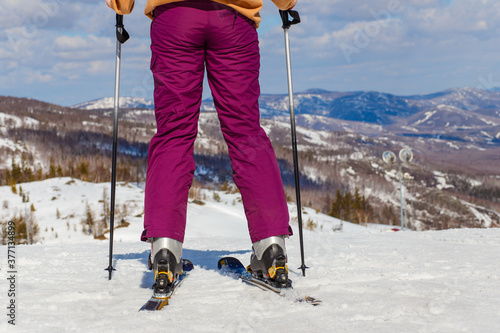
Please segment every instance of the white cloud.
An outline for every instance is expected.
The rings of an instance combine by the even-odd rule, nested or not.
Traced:
[[[442,89],[458,85],[476,86],[478,76],[494,73],[497,67],[494,57],[500,50],[498,39],[500,28],[500,1],[490,1],[465,0],[457,1],[427,0],[394,1],[388,0],[361,1],[356,0],[299,0],[297,8],[302,17],[301,29],[291,28],[290,35],[294,49],[295,68],[300,67],[300,72],[309,72],[308,76],[301,79],[301,85],[309,80],[309,87],[323,79],[323,88],[341,90],[352,89],[352,85],[343,85],[338,83],[359,79],[360,87],[372,84],[372,88],[397,93],[417,93],[421,90]],[[272,45],[270,41],[278,37],[274,30],[261,37],[264,45]],[[349,64],[350,72],[339,70]],[[391,78],[397,77],[399,82],[390,83]],[[380,72],[379,68],[394,68]],[[460,73],[452,69],[459,67]],[[264,50],[264,55],[272,52]],[[323,73],[336,73],[327,76]],[[367,78],[364,84],[362,78]]]
[[[25,82],[29,84],[38,83],[47,83],[51,81],[53,77],[50,74],[46,73],[41,73],[37,71],[33,72],[32,72],[26,77]]]
[[[301,13],[302,23],[290,29],[294,83],[298,90],[316,87],[334,90],[379,90],[397,93],[415,93],[443,89],[458,85],[477,86],[478,77],[500,76],[497,65],[500,46],[500,2],[491,0],[457,0],[453,1],[433,0],[300,0],[295,9]],[[58,103],[61,96],[71,95],[76,100],[65,103],[72,104],[85,100],[82,95],[59,93],[77,84],[82,94],[102,93],[108,89],[112,90],[115,54],[114,13],[106,7],[103,0],[0,0],[0,69],[2,93],[29,95],[29,91],[38,92],[43,81],[58,89],[44,93],[42,97]],[[126,93],[134,90],[139,83],[144,94],[150,94],[151,84],[145,85],[140,82],[150,77],[148,65],[150,20],[142,14],[146,0],[137,0],[134,13],[125,17],[125,26],[132,37],[123,47],[122,60],[123,80],[122,91]],[[259,34],[262,57],[262,92],[286,92],[286,77],[284,61],[283,36],[276,7],[270,0],[264,0],[263,21]],[[346,57],[345,44],[353,47],[349,62]]]
[[[100,59],[104,58],[107,55],[114,49],[115,45],[114,41],[106,37],[99,37],[92,35],[85,36],[61,36],[56,38],[53,43],[53,54],[61,59],[72,60],[87,60],[85,61]]]

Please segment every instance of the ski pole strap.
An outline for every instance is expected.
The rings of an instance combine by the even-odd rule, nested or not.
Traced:
[[[123,15],[116,14],[116,36],[118,41],[122,44],[126,42],[129,38],[130,37],[128,33],[124,28],[123,21]]]
[[[289,28],[292,24],[293,25],[300,23],[300,17],[298,12],[293,10],[289,10],[283,11],[284,10],[279,10],[279,11],[283,24],[282,28],[285,29]],[[289,17],[289,15],[290,17],[291,15],[292,19],[291,22]]]

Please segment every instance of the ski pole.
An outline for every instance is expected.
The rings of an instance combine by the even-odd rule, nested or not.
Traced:
[[[110,204],[110,228],[109,251],[109,265],[106,269],[109,273],[108,281],[112,279],[112,271],[116,270],[112,266],[113,262],[113,246],[114,224],[115,202],[116,176],[117,145],[118,137],[118,121],[119,99],[120,68],[121,66],[121,44],[125,43],[129,39],[129,35],[124,28],[123,21],[123,15],[116,14],[116,36],[117,40],[116,47],[116,56],[115,79],[114,106],[113,138],[112,155],[111,193]]]
[[[280,10],[279,12],[283,23],[285,42],[285,50],[288,82],[289,102],[291,129],[292,143],[295,184],[297,208],[299,230],[299,234],[301,257],[301,266],[299,267],[302,271],[304,277],[305,275],[305,270],[308,268],[305,264],[304,254],[303,235],[302,210],[301,204],[299,170],[297,146],[296,131],[293,95],[292,78],[290,54],[289,31],[290,26],[296,24],[300,23],[300,17],[297,11],[290,10],[284,11]],[[291,22],[289,18],[289,14],[292,18]]]

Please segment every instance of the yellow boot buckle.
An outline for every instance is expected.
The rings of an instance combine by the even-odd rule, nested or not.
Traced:
[[[274,279],[276,275],[276,272],[281,269],[286,271],[286,272],[288,276],[289,270],[288,272],[288,267],[286,264],[285,267],[277,267],[271,266],[268,271],[268,274],[271,279]]]

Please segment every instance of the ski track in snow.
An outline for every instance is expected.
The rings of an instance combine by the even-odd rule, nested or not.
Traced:
[[[251,247],[241,203],[235,201],[239,194],[221,194],[221,203],[210,199],[210,191],[206,191],[205,206],[189,204],[184,256],[194,262],[195,268],[164,310],[152,313],[137,311],[150,297],[154,274],[146,268],[150,245],[137,240],[142,229],[141,218],[131,219],[130,227],[117,229],[115,234],[113,279],[108,282],[108,242],[83,237],[66,239],[59,237],[57,242],[48,240],[43,244],[16,246],[17,281],[16,290],[16,327],[7,324],[5,313],[0,323],[0,331],[73,332],[153,332],[168,330],[198,332],[500,332],[500,272],[498,261],[500,250],[500,229],[466,229],[420,232],[386,232],[383,227],[365,228],[345,223],[343,231],[334,233],[329,227],[320,232],[304,231],[307,272],[305,278],[300,276],[300,252],[297,226],[293,226],[296,235],[287,240],[290,274],[297,292],[322,299],[323,303],[315,307],[259,290],[217,272],[216,265],[219,257],[231,255],[248,264]],[[92,185],[80,182],[63,187],[68,179],[22,184],[35,199],[35,188],[58,186],[66,205],[78,205],[77,212],[84,211],[78,189],[85,193]],[[1,267],[0,292],[8,291],[6,276],[6,246],[0,246]],[[305,218],[320,219],[323,226],[334,222],[333,218],[313,216],[313,210],[306,210]],[[136,195],[129,187],[118,200],[125,201],[135,196],[142,197],[141,189],[136,188]],[[56,209],[49,194],[45,202],[38,202],[37,207],[53,205],[50,215]],[[103,184],[93,184],[98,198],[101,194]],[[4,186],[0,191],[3,197],[13,198]],[[66,191],[75,197],[74,204],[65,195]],[[8,300],[2,296],[2,308],[6,308]],[[40,223],[47,223],[45,218],[38,216]]]

